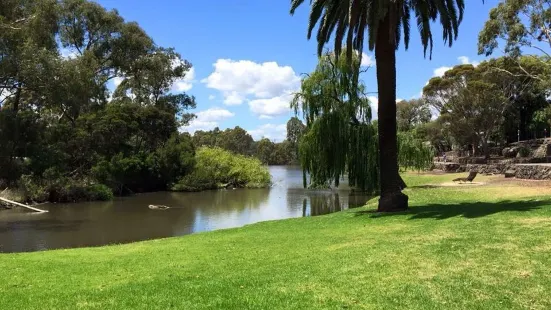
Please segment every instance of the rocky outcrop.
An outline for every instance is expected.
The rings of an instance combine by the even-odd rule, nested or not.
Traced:
[[[533,152],[533,156],[531,157],[538,158],[542,158],[547,159],[547,157],[551,156],[551,144],[547,144],[545,143],[541,145]]]
[[[551,166],[537,165],[518,165],[514,168],[516,168],[515,177],[520,179],[543,180],[551,180]]]
[[[506,178],[512,178],[538,180],[551,180],[551,165],[527,164],[512,164],[508,163],[504,164],[488,164],[480,165],[472,164],[462,165],[450,163],[446,163],[446,168],[449,170],[439,169],[448,172],[476,172],[487,175],[505,175]]]
[[[514,177],[521,179],[546,180],[551,180],[551,165],[544,165],[551,162],[551,137],[544,139],[537,139],[512,143],[506,147],[501,149],[501,152],[497,151],[497,156],[492,156],[489,160],[482,157],[462,157],[462,152],[446,152],[448,162],[444,163],[440,162],[434,162],[434,168],[447,172],[466,172],[475,171],[481,174],[502,174],[509,178]]]
[[[457,172],[458,169],[460,169],[461,165],[458,163],[437,162],[436,162],[432,165],[434,166],[433,168],[437,170],[440,170],[446,172]]]
[[[479,165],[473,164],[469,164],[465,166],[465,171],[475,171],[481,174],[504,174],[508,167],[507,165],[503,164],[489,164]]]
[[[502,156],[506,158],[514,158],[517,156],[519,147],[507,147],[502,150]]]

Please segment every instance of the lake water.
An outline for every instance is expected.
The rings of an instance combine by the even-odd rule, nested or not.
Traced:
[[[93,202],[66,204],[49,204],[38,206],[50,212],[41,214],[25,211],[18,208],[10,210],[0,210],[0,252],[22,252],[54,249],[104,245],[183,235],[205,231],[235,227],[262,221],[326,214],[364,205],[370,197],[360,193],[354,193],[349,190],[345,182],[336,190],[305,190],[302,186],[302,172],[299,167],[281,166],[271,166],[270,171],[274,185],[268,189],[244,189],[209,191],[190,193],[156,192],[115,199],[109,202]],[[147,206],[151,204],[166,205],[172,207],[167,210],[150,210]]]

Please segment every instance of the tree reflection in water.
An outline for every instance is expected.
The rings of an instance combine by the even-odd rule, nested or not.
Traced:
[[[324,193],[315,192],[317,193],[308,193],[303,200],[302,213],[303,217],[310,216],[315,216],[328,214],[344,210],[363,206],[372,197],[364,193],[353,192],[349,192],[346,197],[341,197],[338,192]]]

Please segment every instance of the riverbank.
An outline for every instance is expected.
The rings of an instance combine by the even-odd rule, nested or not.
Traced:
[[[403,177],[410,187],[406,191],[410,197],[411,211],[399,214],[377,214],[375,198],[365,207],[325,216],[265,222],[240,228],[116,246],[17,254],[0,254],[0,304],[9,309],[81,308],[94,309],[171,309],[242,309],[246,308],[283,309],[339,308],[480,309],[551,308],[547,292],[551,285],[551,188],[544,182],[520,182],[485,176],[477,177],[475,185],[455,186],[448,185],[457,175],[411,175]]]

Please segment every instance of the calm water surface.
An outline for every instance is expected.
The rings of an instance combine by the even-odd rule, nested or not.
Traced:
[[[180,193],[162,192],[141,194],[108,202],[94,202],[67,204],[49,204],[39,206],[51,212],[40,214],[27,212],[20,209],[0,210],[0,252],[22,252],[61,248],[68,248],[132,242],[136,241],[189,234],[197,232],[236,227],[262,221],[297,217],[321,215],[363,205],[371,197],[358,193],[352,193],[344,183],[336,190],[306,190],[302,188],[302,173],[299,167],[279,166],[271,166],[270,170],[274,186],[269,189],[245,189],[210,191],[194,193]],[[169,210],[149,210],[148,204],[157,204],[171,206]]]

